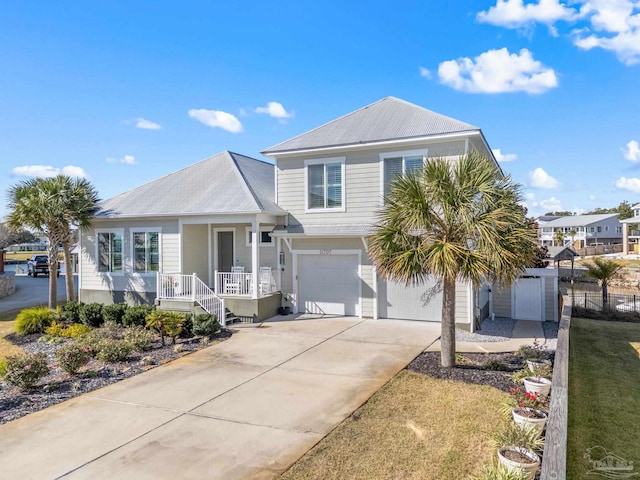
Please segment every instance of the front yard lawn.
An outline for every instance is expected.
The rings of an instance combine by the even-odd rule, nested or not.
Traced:
[[[405,369],[379,391],[364,405],[326,437],[283,475],[284,479],[463,479],[476,472],[481,464],[492,461],[496,454],[490,443],[491,433],[505,420],[499,411],[500,404],[508,398],[507,393],[487,385],[475,385],[457,381],[438,379]]]
[[[592,450],[591,460],[596,460],[607,452],[614,454],[636,465],[634,472],[640,472],[640,424],[638,420],[640,413],[640,324],[632,323],[573,318],[571,322],[570,341],[568,416],[568,467],[567,478],[587,478],[587,472],[593,467],[585,456],[589,448],[602,447]]]
[[[0,314],[0,361],[4,360],[7,356],[21,353],[23,350],[5,337],[15,332],[15,318],[18,312],[19,311],[13,311]]]

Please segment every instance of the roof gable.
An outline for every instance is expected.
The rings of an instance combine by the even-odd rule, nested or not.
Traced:
[[[480,132],[479,128],[467,123],[442,115],[419,106],[394,97],[387,97],[309,131],[264,150],[262,153],[266,155],[302,150],[373,143],[391,140],[416,138],[463,132]]]
[[[563,216],[548,222],[544,223],[544,227],[574,227],[590,225],[596,223],[616,217],[617,218],[618,214],[595,214],[591,215],[581,215]]]
[[[225,151],[104,201],[99,204],[98,217],[125,217],[216,214],[276,212],[283,210],[274,203],[274,165],[265,162],[231,152]]]

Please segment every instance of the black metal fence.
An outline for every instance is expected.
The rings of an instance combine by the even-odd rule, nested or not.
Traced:
[[[630,294],[610,293],[604,298],[601,292],[577,292],[572,295],[570,291],[569,294],[572,298],[572,305],[575,307],[580,307],[585,309],[598,311],[609,310],[620,312],[636,312],[640,313],[640,294]]]

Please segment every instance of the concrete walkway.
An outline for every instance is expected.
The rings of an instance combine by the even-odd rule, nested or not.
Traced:
[[[0,426],[0,461],[2,478],[39,479],[264,479],[276,477],[349,415],[439,336],[440,323],[317,317],[264,323],[261,327],[240,329],[229,340],[145,373]]]
[[[545,335],[541,322],[519,320],[515,322],[511,338],[508,340],[500,342],[456,342],[456,352],[465,353],[491,353],[514,352],[521,346],[525,344],[532,345],[536,340],[544,345],[545,343]],[[426,351],[440,351],[440,339],[429,347]]]

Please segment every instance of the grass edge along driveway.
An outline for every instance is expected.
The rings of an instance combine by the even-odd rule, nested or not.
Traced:
[[[280,479],[403,479],[465,479],[483,464],[495,459],[495,449],[491,447],[491,434],[505,419],[499,412],[501,403],[508,399],[508,394],[487,385],[473,385],[455,381],[436,379],[404,369],[352,415],[343,422],[287,471]]]
[[[607,451],[635,464],[635,473],[640,471],[640,324],[632,323],[572,318],[570,330],[570,349],[569,374],[567,479],[588,478],[587,472],[593,467],[585,455],[588,449],[601,446]],[[594,455],[603,455],[603,449],[592,450]]]

